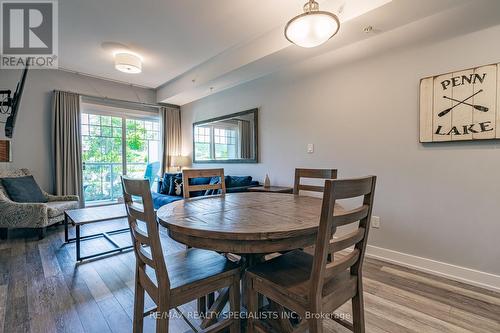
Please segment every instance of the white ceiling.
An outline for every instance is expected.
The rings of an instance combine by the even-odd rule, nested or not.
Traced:
[[[77,0],[60,0],[59,4],[60,58],[60,66],[67,69],[155,88],[231,47],[263,34],[280,24],[298,10],[304,0],[271,0],[265,1],[243,0]],[[143,73],[137,75],[123,74],[114,70],[113,63],[112,50],[102,47],[103,41],[123,44],[144,57]]]
[[[321,9],[337,12],[341,10],[340,17],[342,24],[340,33],[323,46],[312,49],[304,49],[289,44],[283,36],[283,28],[288,19],[299,13],[305,0],[270,0],[264,1],[244,0],[59,0],[60,68],[157,89],[157,100],[181,105],[286,67],[305,59],[323,54],[335,55],[350,46],[385,36],[392,39],[393,34],[388,33],[430,17],[436,19],[427,21],[424,31],[433,35],[447,37],[456,33],[464,33],[500,23],[500,0],[385,0],[319,0]],[[112,53],[117,42],[144,56],[143,73],[134,75],[121,73],[114,69]],[[408,29],[404,38],[418,40],[424,38],[417,30]],[[366,34],[362,30],[366,25],[374,25],[374,33]],[[440,24],[446,18],[447,25]]]

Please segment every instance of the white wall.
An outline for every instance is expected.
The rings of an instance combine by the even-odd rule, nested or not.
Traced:
[[[155,94],[154,90],[138,88],[133,88],[129,86],[109,81],[101,80],[57,70],[44,70],[34,69],[29,71],[12,140],[12,147],[13,163],[0,163],[2,168],[27,168],[31,170],[41,187],[49,191],[53,190],[52,125],[52,107],[51,103],[52,93],[54,89],[127,100],[137,101],[138,95],[142,102],[155,102]],[[21,70],[8,70],[2,69],[0,73],[0,89],[9,89],[14,90],[21,75]],[[4,124],[0,124],[0,138],[4,138]],[[6,116],[0,116],[3,122]]]
[[[335,60],[335,54],[314,58],[286,70],[182,106],[183,153],[191,153],[192,122],[256,107],[260,108],[259,123],[260,163],[253,165],[223,165],[227,174],[249,174],[262,181],[267,172],[273,184],[292,185],[294,167],[338,167],[340,178],[374,174],[378,176],[374,215],[381,216],[381,229],[372,229],[370,244],[381,247],[495,274],[500,274],[500,247],[496,246],[500,232],[500,145],[498,141],[430,144],[419,144],[418,125],[418,81],[423,77],[500,61],[500,25],[492,28],[437,43],[389,50],[382,54],[338,66],[331,65]],[[307,143],[315,143],[315,154],[306,154]]]

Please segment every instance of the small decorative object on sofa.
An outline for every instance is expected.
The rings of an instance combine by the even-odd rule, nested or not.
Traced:
[[[152,194],[155,210],[166,204],[183,199],[183,194],[182,173],[165,173],[163,177],[159,182],[157,192],[153,192]],[[253,181],[251,176],[225,176],[226,190],[227,193],[245,192],[251,187],[260,186],[258,181]],[[203,185],[208,184],[213,181],[211,177],[202,177],[198,178],[194,178],[190,180],[190,185]],[[210,190],[206,191],[196,191],[191,193],[191,197],[209,195],[214,194]]]
[[[28,169],[21,169],[19,170],[4,170],[0,171],[0,236],[6,237],[8,229],[19,228],[37,228],[39,232],[39,237],[43,238],[46,227],[64,221],[64,211],[79,208],[79,197],[70,195],[68,196],[56,196],[48,194],[39,188]],[[21,184],[29,185],[29,189],[25,188],[18,186]],[[26,192],[35,192],[38,194],[32,197],[33,193]]]

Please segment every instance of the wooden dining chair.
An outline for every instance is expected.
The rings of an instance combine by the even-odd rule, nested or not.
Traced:
[[[192,192],[199,191],[214,190],[218,190],[219,194],[226,194],[226,187],[224,173],[224,168],[219,168],[217,169],[186,169],[182,171],[183,184],[184,190],[184,198],[190,198]],[[198,185],[194,185],[190,184],[190,179],[196,178],[200,178],[202,177],[219,177],[219,181],[215,184],[211,182],[208,184]]]
[[[215,169],[185,169],[182,171],[183,187],[183,194],[184,198],[191,198],[192,192],[212,190],[218,194],[226,194],[226,189],[224,172],[224,168],[219,168]],[[205,314],[214,302],[214,294],[211,293],[204,297],[199,298],[197,305],[199,314]],[[193,185],[190,180],[196,178],[205,178],[208,177],[220,177],[216,184],[211,181],[209,184]]]
[[[168,333],[169,311],[177,307],[222,288],[229,288],[229,296],[230,310],[239,313],[240,305],[240,269],[238,265],[228,260],[223,256],[215,252],[198,249],[190,249],[168,256],[164,256],[160,239],[158,225],[153,207],[149,180],[141,180],[122,177],[122,184],[124,197],[136,260],[133,332],[138,333],[143,331],[143,318],[148,315],[153,315],[156,319],[156,333]],[[231,333],[240,332],[240,326],[239,319],[233,315],[205,329],[209,332],[218,332],[229,328]],[[145,311],[144,306],[145,292],[152,298],[157,307]],[[142,199],[142,204],[133,201],[131,196]]]
[[[296,168],[295,171],[294,187],[293,194],[298,195],[301,190],[307,191],[318,192],[323,193],[325,187],[321,186],[309,185],[305,185],[301,184],[301,178],[318,179],[337,179],[337,169],[314,169]]]
[[[303,319],[309,313],[308,320],[304,319],[292,332],[300,332],[308,328],[311,333],[323,333],[322,319],[346,302],[352,299],[353,324],[334,316],[330,318],[357,333],[365,332],[362,277],[362,268],[368,236],[376,179],[374,175],[366,178],[338,180],[326,180],[319,226],[314,256],[298,249],[248,269],[245,277],[247,294],[247,306],[250,314],[257,314],[257,295],[261,294],[284,307],[294,311]],[[334,212],[336,200],[363,197],[362,205],[351,210],[340,212]],[[338,227],[354,223],[358,221],[359,225],[351,232],[331,241]],[[265,331],[265,326],[253,316],[248,315],[248,332]],[[327,261],[328,253],[342,251],[342,257],[331,262]]]

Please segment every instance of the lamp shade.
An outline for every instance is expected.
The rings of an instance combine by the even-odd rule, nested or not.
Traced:
[[[125,73],[136,74],[142,72],[142,61],[140,57],[134,54],[128,53],[116,53],[115,56],[115,69]]]
[[[171,166],[174,167],[185,167],[190,165],[191,163],[191,161],[189,157],[187,156],[171,156]]]
[[[340,27],[340,23],[336,15],[332,13],[324,11],[319,11],[319,5],[315,2],[309,2],[304,7],[305,12],[291,19],[287,24],[285,28],[285,37],[291,42],[302,47],[309,48],[318,46],[326,42],[337,33]]]

